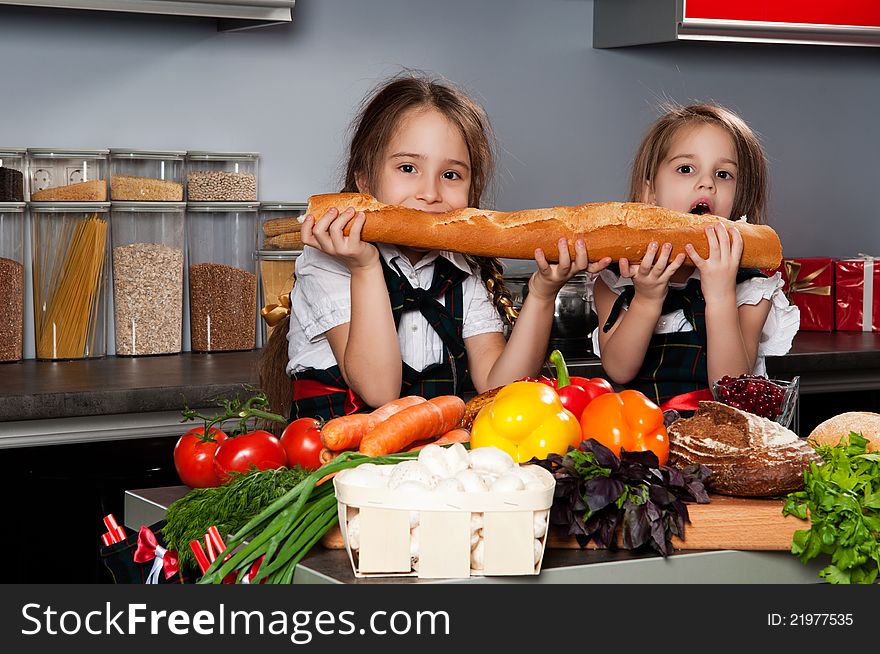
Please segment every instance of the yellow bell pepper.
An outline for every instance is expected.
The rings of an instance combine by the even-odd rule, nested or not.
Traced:
[[[566,410],[554,389],[542,383],[522,381],[507,385],[495,396],[494,401],[482,408],[473,422],[471,433],[471,448],[493,446],[508,452],[516,462],[525,462],[534,457],[542,459],[551,453],[565,454],[569,446],[577,447],[581,440],[581,430],[578,420],[570,411]]]

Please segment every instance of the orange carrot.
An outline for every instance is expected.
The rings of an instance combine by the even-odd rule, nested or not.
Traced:
[[[434,398],[424,403],[417,404],[395,414],[379,424],[362,439],[359,452],[371,456],[379,456],[403,451],[406,447],[417,441],[424,440],[440,434],[444,434],[457,426],[464,413],[465,403],[461,398],[453,395],[447,395]]]
[[[337,451],[357,448],[362,438],[372,427],[371,415],[362,413],[348,415],[330,419],[324,425],[321,430],[321,440],[327,449]]]
[[[425,440],[417,441],[405,451],[410,452],[419,451],[429,444],[444,445],[449,445],[455,443],[466,443],[470,441],[470,433],[467,429],[461,428],[456,428],[445,433],[437,438],[432,438]]]
[[[321,439],[326,448],[336,451],[358,448],[364,436],[382,422],[394,414],[414,405],[426,402],[425,398],[417,396],[406,396],[394,400],[385,404],[368,414],[353,414],[331,419],[324,426],[321,431]]]
[[[326,464],[330,462],[338,456],[340,452],[326,448],[323,448],[319,454],[319,460],[322,465]]]

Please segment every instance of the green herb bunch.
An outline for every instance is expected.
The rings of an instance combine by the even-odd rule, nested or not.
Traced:
[[[705,465],[692,464],[683,469],[661,466],[654,452],[622,452],[619,458],[609,449],[593,439],[581,442],[580,449],[571,449],[563,456],[552,453],[546,460],[531,460],[552,473],[557,480],[549,523],[562,528],[567,535],[575,537],[581,547],[585,547],[592,539],[599,548],[613,548],[616,544],[616,535],[619,527],[624,548],[634,550],[646,546],[665,556],[670,553],[672,536],[684,538],[684,526],[689,520],[686,502],[709,503],[709,498],[703,483],[710,474]]]
[[[167,546],[178,551],[181,564],[188,567],[196,567],[197,563],[189,545],[190,540],[202,540],[211,525],[215,525],[222,535],[235,533],[252,518],[296,486],[311,473],[296,465],[296,467],[261,470],[254,468],[245,474],[234,472],[230,473],[233,478],[229,483],[218,487],[196,488],[169,506],[166,517],[167,523],[163,530]]]
[[[816,447],[824,462],[820,466],[812,462],[804,474],[805,484],[804,490],[788,494],[782,514],[810,520],[810,529],[796,531],[790,550],[804,563],[821,555],[830,555],[832,563],[819,572],[819,576],[833,584],[871,584],[876,581],[880,570],[880,452],[869,453],[866,448],[868,441],[859,434],[850,433],[848,444]]]

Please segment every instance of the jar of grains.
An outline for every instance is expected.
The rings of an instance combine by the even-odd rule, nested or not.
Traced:
[[[106,168],[109,150],[61,150],[49,148],[28,148],[28,168],[30,180],[30,200],[36,202],[63,202],[67,201],[88,202],[103,202],[107,200]]]
[[[112,201],[163,201],[178,202],[183,201],[183,180],[185,157],[185,151],[148,151],[124,149],[110,149],[110,192]]]
[[[256,227],[259,203],[187,203],[187,229],[191,350],[199,352],[249,350],[255,348],[257,281],[253,256],[256,240]]]
[[[106,354],[107,291],[108,215],[110,203],[65,202],[61,203],[31,202],[29,206],[33,228],[32,245],[32,261],[36,358],[41,359],[74,359],[100,357]]]
[[[254,255],[257,261],[260,281],[260,292],[259,303],[261,307],[262,344],[266,343],[274,328],[288,313],[284,310],[290,308],[289,296],[293,288],[295,280],[295,266],[296,260],[300,255],[302,251],[257,250]]]
[[[24,218],[25,202],[0,202],[0,362],[20,361],[23,356],[22,346],[24,314]]]
[[[181,202],[111,202],[112,257],[115,341],[116,354],[122,356],[134,356],[177,353],[181,352],[185,237],[184,224],[186,203]]]
[[[258,264],[258,271],[260,278],[260,295],[262,339],[264,344],[283,311],[280,307],[291,291],[294,283],[294,267],[296,259],[302,251],[301,231],[301,222],[307,210],[307,203],[297,202],[265,201],[260,203],[260,229],[258,235],[258,249],[255,254]]]
[[[205,202],[240,202],[257,200],[257,178],[259,153],[237,152],[223,152],[189,151],[186,157],[186,175],[187,197],[188,201]]]
[[[25,173],[26,149],[0,148],[0,202],[21,202],[25,200]]]

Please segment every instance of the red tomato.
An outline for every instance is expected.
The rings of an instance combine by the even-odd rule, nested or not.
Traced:
[[[313,418],[304,417],[293,421],[283,431],[280,442],[285,452],[288,467],[299,465],[308,470],[315,470],[321,466],[320,455],[323,445],[320,435],[320,421]]]
[[[209,432],[213,440],[203,440],[204,426],[191,429],[181,436],[174,448],[173,457],[176,470],[182,482],[193,488],[218,486],[220,482],[214,470],[213,464],[215,453],[220,444],[228,438],[224,432],[217,428],[212,427]]]
[[[272,434],[264,430],[255,431],[226,439],[216,451],[214,459],[214,470],[222,484],[227,481],[227,474],[232,471],[244,473],[254,466],[262,470],[283,467],[286,463],[284,451],[278,439]]]

